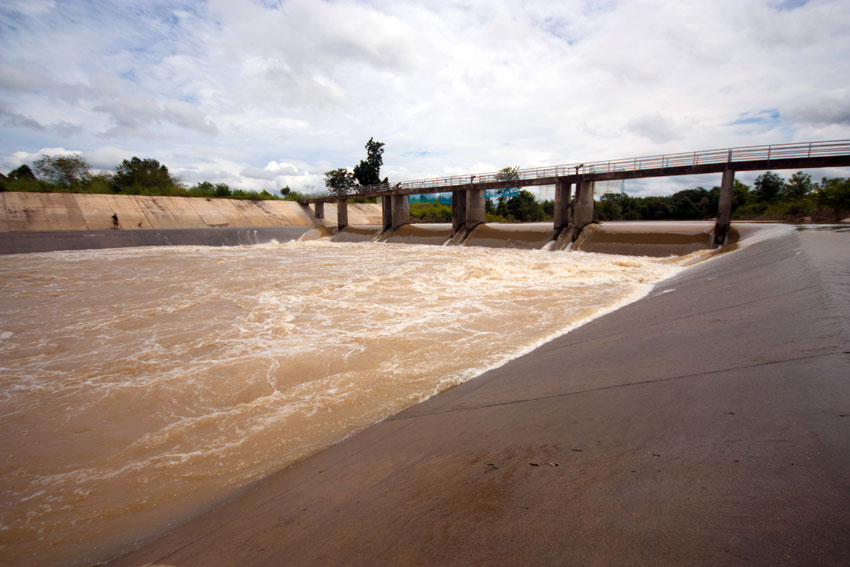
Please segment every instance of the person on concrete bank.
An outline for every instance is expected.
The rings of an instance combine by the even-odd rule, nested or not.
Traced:
[[[113,229],[118,229],[119,227],[119,222],[118,217],[116,212],[112,216]]]

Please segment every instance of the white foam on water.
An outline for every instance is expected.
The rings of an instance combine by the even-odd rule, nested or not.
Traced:
[[[367,243],[334,243],[321,239],[228,248],[162,247],[64,252],[12,256],[0,266],[1,319],[0,444],[0,516],[10,557],[37,557],[43,565],[98,560],[87,549],[126,543],[194,510],[237,486],[301,458],[440,391],[503,364],[584,323],[646,295],[656,282],[683,269],[678,261],[563,252]]]

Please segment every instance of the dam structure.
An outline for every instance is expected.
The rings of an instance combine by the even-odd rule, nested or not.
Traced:
[[[850,140],[840,140],[721,149],[523,169],[517,171],[516,179],[501,180],[498,173],[471,174],[400,182],[393,185],[359,186],[344,194],[326,194],[302,201],[104,194],[0,192],[0,254],[171,245],[236,246],[328,237],[337,242],[377,242],[583,251],[645,256],[681,255],[734,243],[741,235],[730,223],[735,172],[850,166]],[[721,188],[716,221],[594,223],[594,184],[613,180],[702,174],[721,173]],[[553,223],[485,224],[485,191],[536,186],[555,186]],[[443,224],[411,224],[409,196],[427,193],[451,193],[452,222]],[[378,198],[378,203],[348,203],[354,197]],[[112,226],[113,213],[120,219],[119,231]]]
[[[816,168],[850,166],[850,139],[708,150],[524,169],[518,171],[515,179],[500,179],[499,172],[453,176],[402,182],[391,186],[387,184],[357,187],[357,197],[379,197],[382,207],[383,240],[410,223],[409,195],[440,192],[452,192],[452,225],[450,241],[455,244],[462,242],[485,220],[485,204],[484,191],[547,185],[555,185],[555,208],[552,240],[557,241],[556,248],[565,248],[580,237],[582,230],[593,221],[594,198],[594,183],[601,181],[718,173],[722,175],[717,219],[712,232],[712,244],[717,247],[726,243],[729,234],[735,171],[749,171]],[[348,226],[347,203],[348,194],[324,196],[306,201],[313,204],[316,217],[324,218],[324,203],[336,201],[338,229],[343,230]],[[572,187],[576,187],[574,204],[571,211]]]

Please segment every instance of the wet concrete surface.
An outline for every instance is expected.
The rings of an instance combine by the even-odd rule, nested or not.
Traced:
[[[714,240],[713,231],[714,223],[689,223],[678,221],[664,224],[648,222],[591,224],[585,227],[573,245],[573,249],[589,252],[644,256],[663,257],[673,255],[681,255],[712,248]],[[726,242],[733,243],[737,241],[739,235],[733,226]]]
[[[498,247],[533,249],[541,249],[553,240],[554,233],[553,226],[549,223],[536,223],[506,224],[492,223],[478,225],[464,241],[464,245],[469,246]]]
[[[446,244],[452,236],[452,225],[449,223],[426,223],[421,224],[407,224],[396,229],[392,235],[384,241],[391,243],[434,245],[440,246]]]
[[[540,565],[847,565],[850,548],[850,233],[785,230],[783,236],[757,242],[698,265],[659,285],[647,298],[594,321],[518,359],[411,408],[324,451],[256,483],[192,521],[114,562],[118,565]]]
[[[372,224],[374,225],[347,226],[342,229],[335,232],[332,237],[333,242],[346,242],[350,243],[369,242],[374,240],[380,236],[382,229],[381,224]]]

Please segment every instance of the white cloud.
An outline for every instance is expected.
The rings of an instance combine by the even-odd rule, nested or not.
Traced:
[[[386,143],[384,173],[394,180],[468,173],[514,165],[526,167],[732,146],[850,137],[846,61],[850,60],[850,5],[841,0],[798,2],[759,0],[698,3],[637,0],[628,2],[532,1],[419,3],[410,1],[332,2],[293,0],[269,7],[258,2],[70,1],[5,3],[0,10],[5,46],[0,58],[0,157],[4,164],[39,147],[74,147],[91,157],[107,147],[120,148],[121,160],[132,155],[155,158],[191,182],[205,179],[248,188],[321,187],[323,170],[358,164],[370,135]]]
[[[94,168],[107,171],[114,171],[120,165],[122,161],[131,159],[134,155],[130,152],[117,147],[107,146],[99,147],[92,151],[84,153],[84,156]]]
[[[634,133],[644,137],[657,144],[663,144],[670,141],[679,140],[683,138],[684,127],[674,125],[667,118],[657,113],[656,114],[637,117],[628,122],[628,129]]]

